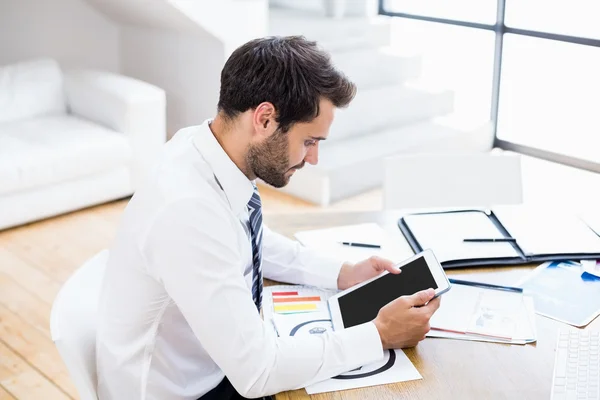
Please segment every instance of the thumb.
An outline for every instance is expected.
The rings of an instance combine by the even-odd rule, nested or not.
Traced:
[[[409,304],[414,307],[417,306],[421,306],[425,304],[433,298],[435,294],[434,290],[430,288],[430,289],[420,291],[408,297]]]

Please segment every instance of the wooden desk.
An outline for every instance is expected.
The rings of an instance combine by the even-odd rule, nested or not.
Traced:
[[[538,337],[537,343],[522,346],[427,338],[415,348],[404,350],[424,378],[422,380],[309,396],[304,389],[282,393],[276,396],[277,400],[308,399],[435,399],[549,399],[554,363],[554,351],[558,328],[576,329],[536,314]],[[407,245],[396,225],[400,212],[365,212],[361,213],[338,213],[266,214],[265,219],[271,229],[290,237],[297,231],[368,222],[377,222],[392,235],[397,236],[401,245]],[[448,270],[449,275],[460,275],[501,284],[511,284],[534,267],[532,266]],[[585,329],[600,330],[600,317]]]

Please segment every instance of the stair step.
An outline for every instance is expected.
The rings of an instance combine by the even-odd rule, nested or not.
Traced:
[[[365,18],[361,17],[353,17],[338,19],[327,18],[321,13],[311,11],[270,8],[269,13],[269,34],[277,36],[302,35],[308,39],[317,41],[320,46],[330,52],[348,49],[363,48],[375,48],[389,45],[391,40],[391,27],[389,17],[379,16]]]
[[[325,0],[269,0],[269,4],[270,8],[282,8],[295,10],[310,11],[321,15],[325,15]],[[343,8],[345,17],[356,16],[370,16],[377,15],[378,5],[378,0],[346,0]]]
[[[300,0],[302,1],[294,0],[269,0],[269,5],[270,9],[279,8],[291,9],[298,11],[309,11],[322,14],[324,15],[325,11],[324,4],[324,0]]]
[[[382,87],[365,90],[359,90],[355,98],[348,108],[337,110],[335,119],[331,128],[328,142],[336,142],[351,137],[363,135],[367,132],[383,131],[391,127],[399,127],[451,113],[453,109],[453,92],[447,91],[424,90],[404,85],[393,85],[386,87]]]
[[[361,48],[353,50],[337,51],[331,53],[332,59],[335,65],[342,71],[357,85],[359,89],[366,89],[379,87],[389,85],[396,85],[418,77],[421,69],[421,61],[420,57],[413,55],[405,54],[388,47],[382,47],[380,48]]]
[[[493,136],[490,124],[467,130],[454,127],[436,120],[411,125],[370,134],[333,143],[324,142],[320,145],[319,164],[315,166],[308,165],[296,172],[287,186],[279,190],[311,202],[325,206],[331,203],[382,185],[383,177],[383,165],[385,157],[406,153],[433,152],[478,152],[487,151],[492,147]]]

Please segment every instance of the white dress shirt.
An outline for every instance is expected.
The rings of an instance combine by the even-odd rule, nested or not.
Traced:
[[[239,393],[245,397],[254,398],[304,386],[381,359],[383,352],[378,331],[372,322],[342,331],[306,337],[277,337],[269,323],[263,322],[253,302],[251,293],[252,261],[247,205],[253,190],[252,182],[239,170],[219,144],[206,123],[181,130],[165,145],[162,157],[144,186],[137,191],[126,208],[114,243],[111,249],[100,302],[97,341],[98,388],[100,400],[120,399],[195,400],[216,386],[226,375]],[[324,257],[264,227],[263,246],[263,272],[265,277],[279,281],[335,288],[342,262]]]

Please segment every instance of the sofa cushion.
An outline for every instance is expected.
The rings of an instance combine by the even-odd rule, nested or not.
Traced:
[[[0,124],[0,195],[24,190],[34,187],[53,184],[116,168],[130,163],[131,155],[131,147],[126,136],[91,122],[67,115],[39,118]]]
[[[0,123],[30,118],[43,115],[66,113],[66,103],[62,72],[57,62],[51,59],[38,59],[4,66],[0,66]]]

